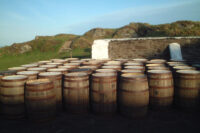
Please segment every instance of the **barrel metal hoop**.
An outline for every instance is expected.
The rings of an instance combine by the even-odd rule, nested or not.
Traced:
[[[72,80],[64,79],[64,82],[67,82],[65,81],[70,82],[79,82],[84,81],[88,81],[88,77],[87,79],[76,80]]]
[[[117,89],[112,89],[114,90],[107,91],[101,92],[103,91],[95,90],[90,90],[95,93],[103,94],[111,92],[117,92]]]
[[[148,92],[150,90],[148,89],[140,91],[134,91],[121,89],[118,91],[123,92],[135,93]]]
[[[39,90],[35,89],[26,88],[26,92],[32,91],[30,92],[36,92],[47,91],[55,88],[53,87],[49,87],[51,88],[38,89]]]
[[[175,87],[173,86],[164,86],[160,87],[156,86],[149,86],[150,89],[154,88],[157,89],[173,89]]]

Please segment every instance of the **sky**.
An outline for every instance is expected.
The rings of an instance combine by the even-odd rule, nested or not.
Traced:
[[[130,23],[131,22],[142,22],[152,24],[158,24],[169,23],[174,22],[180,20],[187,20],[200,21],[200,0],[0,0],[0,47],[17,43],[28,41],[33,39],[39,35],[54,35],[62,33],[66,33],[82,35],[87,31],[93,28],[99,27],[100,28],[118,28]]]

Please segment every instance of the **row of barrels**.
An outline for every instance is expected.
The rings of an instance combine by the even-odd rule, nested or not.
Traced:
[[[78,113],[88,112],[90,108],[94,113],[105,114],[112,114],[116,112],[118,108],[122,114],[133,117],[143,116],[146,114],[149,105],[154,108],[164,108],[172,106],[174,100],[176,105],[183,108],[190,108],[198,106],[199,98],[200,76],[199,71],[183,62],[167,62],[161,59],[156,59],[148,61],[145,59],[137,59],[131,60],[121,59],[113,61],[111,60],[99,60],[70,58],[67,60],[55,59],[48,61],[41,61],[33,64],[23,65],[20,67],[9,68],[10,71],[4,74],[16,74],[18,75],[6,76],[4,75],[1,80],[0,99],[0,113],[8,118],[16,118],[25,117],[26,111],[29,118],[35,121],[42,121],[54,118],[57,110],[62,110],[63,105],[67,112]]]

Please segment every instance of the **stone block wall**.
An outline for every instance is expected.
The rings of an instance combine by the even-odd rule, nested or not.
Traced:
[[[148,59],[155,58],[159,58],[170,59],[169,50],[168,45],[171,43],[178,43],[181,45],[181,49],[183,57],[183,59],[190,60],[196,60],[200,61],[200,37],[158,37],[156,38],[137,38],[117,39],[109,39],[111,40],[106,39],[107,44],[105,48],[103,49],[107,49],[107,56],[105,56],[112,59],[123,58],[150,58]],[[98,45],[97,41],[95,46],[99,46]],[[99,54],[100,53],[102,51],[98,50]]]

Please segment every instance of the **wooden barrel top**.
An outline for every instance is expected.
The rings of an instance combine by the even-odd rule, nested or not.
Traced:
[[[34,67],[32,68],[28,68],[27,71],[46,71],[48,69],[46,68],[38,67]]]
[[[137,62],[134,63],[134,62],[130,63],[125,63],[124,66],[143,66],[143,63]]]
[[[60,63],[52,62],[50,63],[46,63],[46,65],[54,65],[59,66],[57,65],[62,65],[64,63]]]
[[[116,77],[116,74],[114,73],[95,73],[91,75],[94,77],[99,78],[103,78]]]
[[[42,64],[51,63],[53,61],[45,60],[43,61],[38,61],[38,64]]]
[[[65,77],[70,77],[68,78],[73,77],[83,77],[88,76],[88,74],[83,72],[79,72],[77,73],[71,73],[65,74]]]
[[[167,70],[148,70],[148,73],[153,74],[159,74],[161,75],[166,74],[171,74],[171,71]]]
[[[8,68],[8,70],[13,70],[17,71],[24,70],[22,71],[26,70],[26,67],[10,67],[12,68]]]
[[[28,77],[24,75],[14,75],[10,76],[5,76],[0,80],[5,81],[17,81],[26,80]]]
[[[51,81],[48,79],[36,79],[34,80],[30,80],[26,82],[26,85],[36,86],[45,84],[49,84]]]
[[[31,67],[37,67],[38,66],[37,62],[36,64],[29,64],[22,65],[20,66],[28,68]]]
[[[46,71],[51,72],[67,72],[69,70],[66,68],[51,68],[53,69],[49,69]]]
[[[62,65],[66,66],[79,66],[81,64],[79,63],[66,63]]]
[[[17,75],[36,75],[40,72],[36,71],[20,71],[22,72],[17,72]]]
[[[113,69],[98,69],[94,72],[99,73],[117,73],[117,71]]]
[[[187,75],[199,75],[200,73],[200,71],[194,70],[179,70],[175,72],[177,73]]]
[[[47,68],[54,68],[58,66],[54,65],[41,65],[38,67]]]
[[[44,77],[58,76],[62,75],[62,73],[60,72],[43,72],[39,74],[39,76]]]

